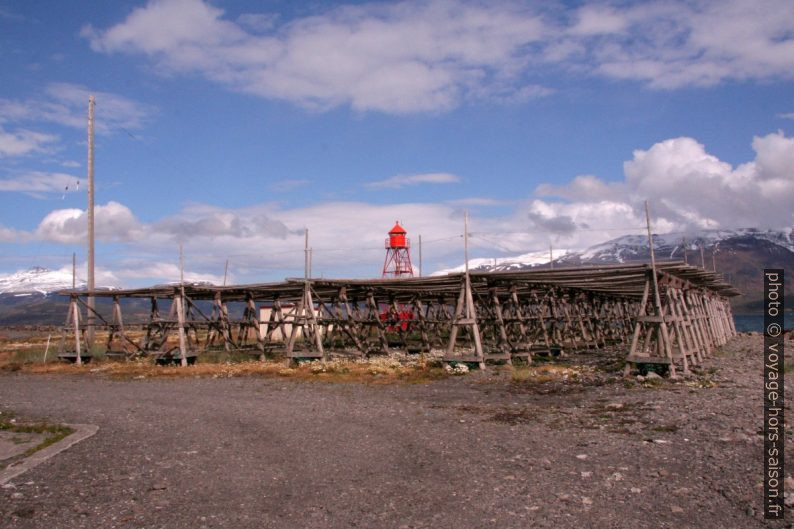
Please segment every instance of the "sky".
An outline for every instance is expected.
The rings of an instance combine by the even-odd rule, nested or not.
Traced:
[[[95,96],[96,265],[98,286],[142,286],[179,279],[179,247],[183,248],[186,280],[238,283],[266,282],[304,275],[304,232],[308,228],[314,277],[379,277],[387,232],[398,219],[412,241],[412,257],[418,269],[418,239],[422,236],[422,269],[425,274],[463,263],[463,215],[468,211],[471,257],[502,257],[544,251],[579,250],[620,235],[643,233],[645,200],[649,201],[654,232],[689,234],[701,229],[792,229],[794,222],[794,3],[789,0],[542,2],[475,2],[447,0],[343,3],[308,1],[186,0],[82,1],[0,0],[0,275],[36,266],[70,270],[73,252],[78,258],[78,277],[85,277],[87,218],[87,110],[89,93]]]

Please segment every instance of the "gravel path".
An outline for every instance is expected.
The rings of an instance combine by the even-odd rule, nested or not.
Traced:
[[[596,386],[531,389],[488,374],[453,378],[426,385],[369,386],[254,378],[114,381],[95,375],[0,375],[0,407],[25,415],[100,426],[99,433],[21,476],[0,491],[0,528],[199,528],[203,527],[264,528],[552,528],[732,528],[789,527],[783,523],[765,525],[760,510],[762,496],[761,391],[761,342],[758,336],[737,338],[717,360],[696,379],[647,387],[621,381]]]

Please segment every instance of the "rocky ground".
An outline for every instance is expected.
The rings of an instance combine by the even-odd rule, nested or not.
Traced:
[[[623,379],[603,372],[598,361],[583,375],[523,379],[500,369],[424,384],[373,385],[292,380],[274,377],[116,380],[99,374],[67,375],[0,374],[0,406],[15,413],[62,422],[97,424],[100,432],[0,488],[0,526],[4,528],[178,528],[183,527],[360,528],[723,528],[790,527],[785,523],[765,524],[762,513],[762,340],[758,335],[737,337],[692,378],[675,381]]]

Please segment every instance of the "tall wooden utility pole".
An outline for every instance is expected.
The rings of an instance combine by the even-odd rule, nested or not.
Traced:
[[[469,265],[468,242],[468,209],[464,213],[464,248],[465,268],[465,272],[467,284],[469,280]]]
[[[661,301],[656,272],[656,265],[654,247],[650,224],[649,207],[647,199],[645,203],[646,225],[650,251],[651,265],[653,277],[653,283],[655,298],[655,303],[658,315],[662,315]]]
[[[701,267],[704,271],[705,269],[705,264],[704,249],[703,244],[701,241],[700,246],[701,263]]]
[[[305,228],[305,234],[304,257],[304,278],[308,280],[309,276],[309,232],[308,228]]]
[[[687,244],[687,240],[685,235],[683,238],[683,252],[684,260],[685,264],[688,264]]]
[[[88,197],[88,207],[87,211],[88,223],[88,251],[87,274],[88,288],[89,292],[93,292],[95,288],[95,281],[94,270],[95,266],[94,241],[94,235],[95,231],[94,224],[94,145],[94,96],[90,94],[88,109],[88,157],[87,161]],[[95,299],[93,295],[89,295],[87,302],[89,308],[87,316],[87,342],[89,353],[92,351],[95,336],[94,319]]]
[[[552,245],[550,242],[549,249],[550,265],[550,269],[552,269],[554,268],[553,261],[553,250]]]

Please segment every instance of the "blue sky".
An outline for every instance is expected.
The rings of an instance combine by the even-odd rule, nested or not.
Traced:
[[[315,275],[376,277],[383,262],[383,239],[396,218],[402,221],[415,243],[423,235],[424,272],[460,264],[463,210],[470,211],[473,257],[518,255],[548,248],[580,249],[623,233],[636,233],[643,224],[642,200],[651,200],[656,232],[683,232],[706,228],[791,228],[794,187],[794,7],[791,1],[665,2],[271,2],[176,0],[116,2],[0,2],[0,246],[0,274],[39,265],[57,269],[70,267],[72,251],[85,260],[86,113],[88,93],[96,96],[97,267],[100,284],[143,285],[178,278],[178,246],[184,244],[188,278],[220,281],[228,258],[233,282],[269,281],[302,274],[303,228],[310,230]]]

